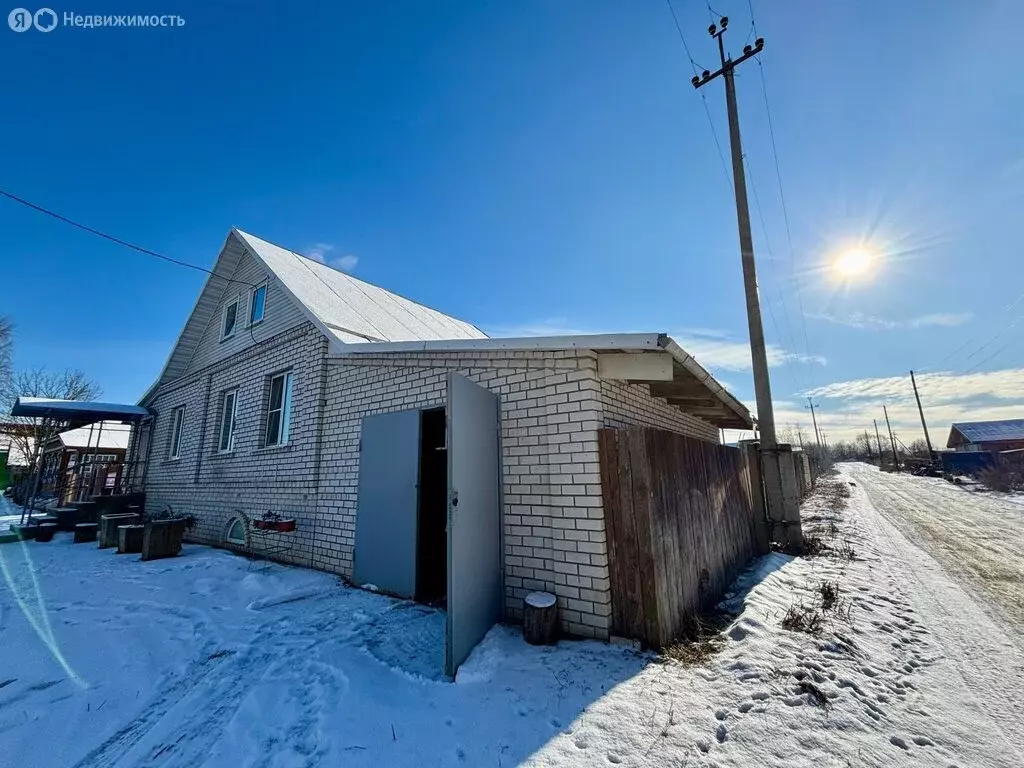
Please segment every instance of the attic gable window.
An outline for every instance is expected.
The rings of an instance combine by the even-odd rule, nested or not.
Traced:
[[[261,285],[252,290],[250,298],[250,309],[249,324],[255,324],[260,322],[264,319],[266,300],[267,285]]]
[[[238,300],[236,299],[225,306],[223,314],[221,341],[225,340],[234,336],[237,325],[238,305]]]

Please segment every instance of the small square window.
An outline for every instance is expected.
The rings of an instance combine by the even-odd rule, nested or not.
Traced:
[[[264,319],[267,287],[266,285],[256,287],[251,293],[250,302],[250,315],[249,320],[250,324],[255,324],[260,322]]]
[[[225,340],[234,336],[237,324],[238,304],[238,300],[236,299],[225,306],[223,315],[222,332],[221,340]]]
[[[219,452],[231,452],[235,446],[235,441],[237,414],[237,403],[238,393],[237,389],[223,393],[218,448]]]

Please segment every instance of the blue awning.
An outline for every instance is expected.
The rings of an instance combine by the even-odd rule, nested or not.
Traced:
[[[19,396],[11,410],[13,416],[38,417],[70,421],[97,421],[104,420],[128,422],[137,422],[150,416],[150,411],[146,408],[138,405],[89,401],[78,401]]]

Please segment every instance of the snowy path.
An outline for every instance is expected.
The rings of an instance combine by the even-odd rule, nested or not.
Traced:
[[[848,509],[837,511],[819,497],[805,508],[809,529],[834,523],[834,539],[855,546],[857,559],[766,557],[741,578],[729,602],[740,613],[726,632],[723,650],[704,666],[660,665],[651,655],[595,642],[562,642],[555,648],[530,648],[515,629],[494,628],[451,683],[441,679],[443,614],[429,608],[347,588],[328,574],[276,566],[263,571],[226,552],[188,545],[180,558],[149,563],[68,541],[0,545],[0,737],[5,763],[30,768],[305,768],[343,766],[553,766],[634,765],[671,766],[855,766],[1020,768],[1020,655],[999,629],[928,554],[909,544],[872,505],[867,479],[851,489]],[[831,615],[819,635],[784,631],[780,622],[791,605],[814,600],[823,581],[837,584],[850,617]]]
[[[851,464],[848,469],[852,477],[862,484],[874,507],[909,540],[919,545],[962,585],[983,600],[1012,637],[1024,635],[1024,506],[1003,494],[972,492],[937,478],[923,478],[900,474],[882,473],[865,464]],[[1024,640],[1019,640],[1023,651]]]

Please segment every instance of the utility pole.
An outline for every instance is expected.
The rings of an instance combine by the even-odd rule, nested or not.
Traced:
[[[877,419],[873,419],[874,426],[876,434],[876,440],[879,456],[879,466],[881,469],[882,462],[884,458],[877,421]]]
[[[758,38],[753,46],[745,45],[741,56],[735,61],[726,56],[723,39],[728,23],[728,17],[721,17],[719,30],[714,23],[709,28],[709,34],[717,40],[720,55],[721,67],[715,73],[705,70],[700,77],[695,75],[691,81],[695,88],[700,88],[720,76],[724,76],[734,185],[750,342],[752,356],[755,394],[762,449],[771,451],[777,447],[777,443],[767,358],[759,299],[742,150],[734,78],[734,68],[763,50],[764,38]]]
[[[883,404],[883,411],[885,416],[887,427],[889,433],[891,446],[893,454],[894,468],[896,472],[900,472],[900,466],[897,452],[895,439],[892,432],[891,425],[887,412],[887,408]]]
[[[736,209],[757,411],[760,434],[760,455],[764,480],[766,507],[770,524],[781,526],[786,545],[795,548],[803,547],[799,508],[799,493],[791,446],[778,444],[775,424],[767,356],[758,291],[738,113],[734,76],[735,67],[762,51],[764,44],[763,38],[758,38],[753,45],[744,45],[742,55],[734,60],[726,55],[723,37],[728,25],[728,18],[723,16],[718,27],[712,23],[707,31],[718,43],[721,67],[713,73],[707,70],[690,80],[695,88],[700,88],[720,76],[724,77]]]
[[[930,461],[935,461],[935,454],[933,450],[924,414],[915,379],[913,369],[910,373],[916,401],[924,433]]]
[[[812,422],[814,426],[816,441],[820,449],[822,446],[821,436],[816,421],[815,406],[810,395],[807,399],[812,416]]]

